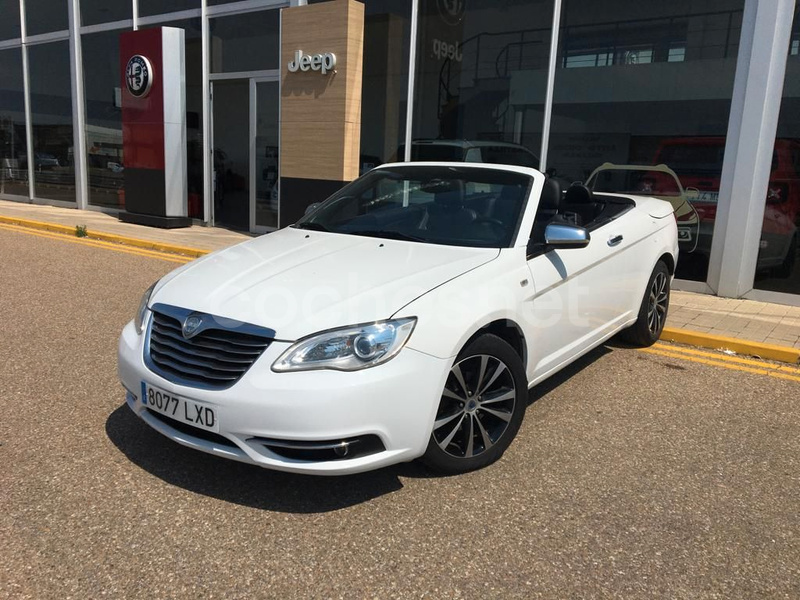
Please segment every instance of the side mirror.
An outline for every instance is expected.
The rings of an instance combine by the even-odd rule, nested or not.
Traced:
[[[318,203],[313,203],[308,206],[305,210],[304,214],[307,215],[315,210],[319,207],[321,203],[317,202]]]
[[[590,243],[590,233],[584,228],[576,225],[561,223],[551,223],[546,226],[545,233],[545,243],[548,249],[561,249],[584,248]]]

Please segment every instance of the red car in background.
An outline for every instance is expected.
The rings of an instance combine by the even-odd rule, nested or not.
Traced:
[[[793,140],[778,139],[775,144],[765,209],[757,267],[760,271],[770,269],[779,277],[790,277],[797,257],[798,241],[798,227],[800,223],[800,143]],[[710,253],[714,222],[716,217],[725,141],[724,137],[688,137],[663,140],[657,150],[653,164],[664,164],[677,173],[684,188],[693,188],[699,191],[691,202],[700,220],[698,245],[695,251],[707,257]]]

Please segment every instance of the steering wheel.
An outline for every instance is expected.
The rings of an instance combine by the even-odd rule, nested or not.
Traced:
[[[506,227],[504,223],[498,219],[494,218],[486,217],[477,217],[473,222],[472,220],[472,225],[490,224],[501,228],[505,230]]]

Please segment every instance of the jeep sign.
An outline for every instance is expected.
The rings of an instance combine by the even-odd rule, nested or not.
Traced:
[[[304,54],[302,50],[297,50],[293,60],[288,63],[288,69],[290,72],[305,71],[320,71],[324,75],[335,68],[336,64],[336,58],[335,54],[328,52],[329,53],[310,55]]]

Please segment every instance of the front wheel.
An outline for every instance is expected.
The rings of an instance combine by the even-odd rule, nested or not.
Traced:
[[[669,270],[663,261],[659,261],[656,265],[649,280],[645,294],[639,309],[638,318],[635,323],[620,334],[623,339],[636,346],[645,347],[653,345],[660,337],[666,321],[669,306],[670,290],[670,275]]]
[[[485,334],[471,341],[458,355],[448,375],[441,397],[428,447],[421,460],[434,470],[451,474],[467,472],[484,467],[498,460],[511,443],[520,427],[526,410],[528,391],[524,367],[520,358],[509,344],[495,335]]]

